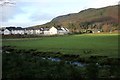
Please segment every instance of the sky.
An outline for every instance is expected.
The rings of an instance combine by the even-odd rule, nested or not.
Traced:
[[[99,8],[113,5],[117,5],[119,1],[120,0],[0,0],[0,26],[5,27],[12,26],[25,27],[29,27],[31,26],[44,24],[51,21],[54,18],[61,15],[65,15],[67,14],[80,12],[82,10],[90,8]]]

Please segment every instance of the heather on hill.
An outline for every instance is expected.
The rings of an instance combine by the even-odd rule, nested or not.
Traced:
[[[103,32],[115,32],[119,30],[118,25],[119,27],[119,22],[118,18],[119,20],[118,11],[118,5],[114,5],[116,6],[111,6],[100,8],[91,8],[84,10],[83,10],[78,13],[74,13],[65,15],[59,16],[51,20],[51,22],[45,23],[47,24],[32,26],[35,27],[49,27],[54,26],[58,27],[60,26],[64,26],[70,29],[72,33],[73,32],[82,32],[86,30],[99,30]]]

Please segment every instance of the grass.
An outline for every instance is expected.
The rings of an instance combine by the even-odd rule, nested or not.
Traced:
[[[66,36],[50,37],[43,37],[35,39],[23,39],[7,40],[3,40],[3,46],[7,46],[8,45],[12,46],[16,46],[16,48],[21,49],[38,49],[40,51],[50,51],[57,52],[59,51],[65,54],[80,54],[82,58],[83,57],[87,57],[93,55],[107,56],[112,57],[118,57],[118,35],[116,34],[85,34],[81,35],[72,35]]]

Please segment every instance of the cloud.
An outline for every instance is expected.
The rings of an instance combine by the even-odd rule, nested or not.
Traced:
[[[9,19],[13,19],[14,17],[15,16],[20,13],[25,13],[23,12],[25,11],[21,10],[20,5],[16,4],[18,3],[16,2],[15,1],[14,4],[8,4],[10,3],[1,5],[0,6],[0,22],[8,22]],[[2,0],[5,1],[9,1],[7,0]],[[12,1],[13,1],[14,0],[9,0]],[[12,2],[11,3],[13,3],[14,2]]]

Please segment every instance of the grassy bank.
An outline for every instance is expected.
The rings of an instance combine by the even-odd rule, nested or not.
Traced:
[[[83,57],[87,57],[93,55],[99,55],[113,57],[118,57],[118,35],[116,34],[83,34],[81,35],[76,35],[64,36],[48,37],[40,37],[36,39],[32,38],[34,39],[19,39],[7,40],[3,40],[3,46],[7,46],[8,45],[12,46],[16,46],[16,48],[21,49],[36,49],[40,51],[47,51],[58,52],[58,51],[65,54],[78,54]]]

